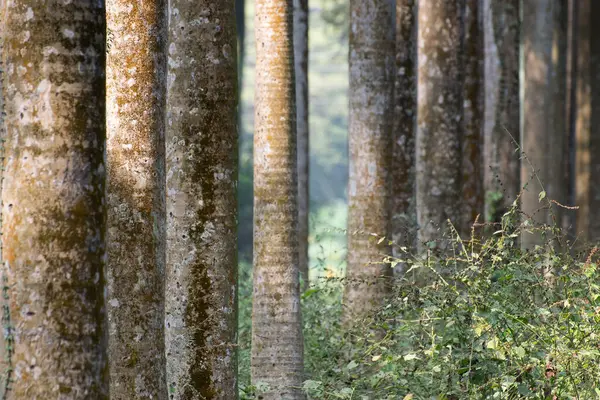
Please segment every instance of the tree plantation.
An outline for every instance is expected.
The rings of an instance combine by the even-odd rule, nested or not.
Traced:
[[[600,399],[600,71],[600,1],[583,0],[0,0],[0,317],[0,399],[13,400],[262,400]]]

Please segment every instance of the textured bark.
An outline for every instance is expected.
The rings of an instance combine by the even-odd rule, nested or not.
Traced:
[[[485,62],[486,102],[485,107],[486,118],[485,135],[485,191],[488,195],[486,202],[486,214],[490,220],[499,222],[502,216],[516,199],[520,190],[520,157],[517,151],[520,141],[520,96],[519,73],[519,37],[520,33],[519,14],[519,0],[484,0],[483,9],[487,14],[485,20],[486,51]],[[499,194],[498,198],[491,194]]]
[[[13,374],[12,355],[12,349],[14,342],[11,323],[9,295],[8,278],[5,273],[5,269],[0,269],[0,285],[1,289],[0,304],[0,316],[2,323],[2,335],[0,335],[0,398],[5,400],[8,396],[8,390],[12,385]],[[6,138],[6,133],[4,120],[5,112],[3,84],[5,76],[5,70],[2,58],[0,58],[0,160],[2,167],[0,167],[0,209],[1,211],[2,187],[2,182],[4,178],[4,163],[5,153],[4,142]],[[4,34],[6,19],[6,0],[0,0],[0,54],[3,54],[4,44]],[[2,248],[2,242],[0,239],[0,265],[3,265]],[[2,231],[2,214],[0,211],[0,236]]]
[[[257,54],[256,69],[254,156],[254,253],[251,376],[254,384],[264,381],[271,389],[262,395],[264,400],[303,399],[304,395],[300,389],[303,381],[303,343],[301,327],[298,237],[296,126],[295,91],[293,41],[293,0],[256,0],[255,31]]]
[[[302,292],[308,287],[309,277],[308,243],[309,229],[309,102],[308,79],[308,0],[294,0],[294,49],[296,92],[297,122],[298,193],[298,210],[299,216],[298,220],[299,242],[299,268],[302,281]]]
[[[236,319],[237,315],[236,203],[237,155],[237,118],[236,31],[234,1],[210,1],[170,0],[168,7],[168,64],[166,134],[167,233],[165,323],[165,342],[167,362],[167,381],[170,399],[235,399],[237,395]]]
[[[478,216],[484,212],[483,167],[483,147],[484,85],[483,72],[484,44],[482,12],[480,6],[481,0],[466,0],[465,7],[464,67],[465,71],[464,89],[464,109],[462,151],[462,190],[463,218],[461,225],[461,235],[465,238],[470,236],[473,224]]]
[[[461,44],[464,21],[460,2],[440,0],[419,1],[418,10],[418,89],[416,165],[418,239],[421,247],[427,242],[441,238],[440,229],[446,229],[448,219],[457,226],[460,222],[461,210],[459,206],[461,199],[461,134],[463,109]]]
[[[600,3],[594,0],[590,0],[590,54],[591,118],[591,129],[589,145],[589,152],[591,156],[590,163],[590,192],[589,199],[590,203],[589,207],[590,211],[589,217],[589,239],[597,242],[600,238],[600,218],[595,214],[600,208],[600,24],[597,23],[600,17]]]
[[[164,344],[164,285],[165,255],[164,208],[165,203],[164,166],[164,94],[166,80],[164,46],[166,35],[165,1],[160,0],[140,2],[136,0],[107,0],[107,21],[109,50],[107,54],[107,236],[107,304],[109,331],[109,362],[111,399],[166,399]]]
[[[391,195],[390,190],[393,135],[395,38],[395,0],[352,0],[350,6],[350,44],[349,140],[348,237],[347,281],[344,294],[345,311],[344,320],[350,323],[354,317],[363,316],[371,310],[381,305],[389,290],[388,278],[393,273],[389,265],[382,263],[385,256],[390,254],[387,239],[380,244],[378,238],[391,234]]]
[[[565,0],[523,0],[523,49],[524,53],[523,94],[523,149],[529,161],[523,161],[521,169],[521,180],[528,185],[522,197],[522,211],[535,225],[560,223],[561,208],[549,208],[546,201],[539,202],[539,193],[545,188],[547,198],[565,204],[566,184],[563,178],[563,161],[566,154],[564,147],[566,136],[566,26],[567,12]],[[522,247],[529,248],[544,241],[542,235],[537,231],[532,234],[524,232],[522,236]],[[535,172],[531,170],[529,162],[534,166]],[[538,180],[542,182],[543,188],[539,184]]]
[[[575,138],[576,148],[575,179],[576,195],[575,199],[579,209],[576,215],[576,229],[577,235],[584,243],[590,239],[590,195],[591,163],[592,155],[590,151],[591,116],[591,56],[590,52],[591,36],[591,0],[579,0],[574,2],[576,15],[576,25],[573,32],[576,40],[577,49],[573,66],[577,71],[572,75],[576,78],[572,81],[575,91],[575,99],[573,107],[575,122]]]
[[[14,328],[13,381],[7,399],[108,399],[105,347],[104,278],[104,164],[103,159],[105,135],[104,110],[105,22],[103,1],[79,0],[75,2],[30,0],[6,0],[5,50],[2,56],[6,71],[3,86],[6,103],[6,127],[7,133],[5,171],[2,193],[3,201],[3,270],[9,288],[11,324]]]
[[[416,22],[417,13],[416,0],[396,0],[396,54],[395,87],[393,129],[392,190],[392,230],[395,256],[399,256],[403,253],[396,250],[402,246],[413,247],[415,243],[416,210],[415,187],[415,134],[416,112],[417,27]]]

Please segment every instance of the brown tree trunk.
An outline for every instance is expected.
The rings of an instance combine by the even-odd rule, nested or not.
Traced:
[[[441,0],[419,1],[418,10],[418,95],[417,118],[416,169],[418,237],[421,248],[425,247],[426,243],[440,238],[443,231],[447,229],[447,220],[458,226],[461,216],[461,209],[458,205],[462,199],[461,190],[461,136],[463,109],[463,82],[461,47],[464,19],[460,2]]]
[[[591,68],[591,35],[592,31],[591,6],[591,0],[579,0],[574,2],[574,42],[577,46],[573,65],[574,71],[572,84],[575,91],[575,99],[572,109],[574,113],[575,125],[576,160],[575,167],[575,182],[576,192],[575,200],[579,208],[576,215],[576,234],[585,244],[590,239],[591,207],[591,167],[592,155],[590,151],[591,117],[591,93]]]
[[[294,0],[294,48],[296,91],[297,123],[298,179],[298,208],[299,216],[298,220],[299,240],[299,268],[302,281],[302,292],[308,287],[309,281],[308,239],[309,235],[309,108],[308,63],[308,21],[309,17],[308,0]]]
[[[298,243],[296,124],[292,0],[256,0],[255,35],[257,47],[255,109],[254,158],[254,255],[251,374],[253,383],[265,382],[271,389],[261,395],[264,400],[295,399],[304,399],[301,389],[303,378],[303,343],[301,325]]]
[[[396,0],[396,44],[395,101],[393,133],[392,188],[392,229],[394,245],[394,255],[399,257],[404,253],[398,249],[403,246],[411,248],[415,245],[416,228],[415,173],[415,134],[416,112],[416,88],[417,28],[416,21],[417,15],[416,0]]]
[[[166,78],[165,71],[164,43],[166,38],[165,2],[159,0],[142,3],[135,0],[107,0],[107,42],[109,47],[107,55],[107,254],[107,305],[109,329],[109,364],[112,399],[167,399],[164,348],[164,295],[165,245],[164,204],[165,200],[164,173],[164,94]]]
[[[464,109],[462,151],[462,189],[463,219],[461,223],[461,236],[465,239],[469,237],[474,223],[484,210],[483,167],[483,131],[484,83],[483,74],[484,44],[482,12],[480,5],[481,0],[466,0],[465,9],[464,68],[465,72],[464,89]]]
[[[6,105],[6,148],[5,171],[2,191],[3,215],[3,274],[7,280],[14,348],[10,355],[15,377],[6,399],[108,399],[105,346],[104,281],[104,208],[105,76],[105,11],[103,2],[84,0],[69,2],[54,0],[6,0],[3,6],[5,14],[3,62],[7,73],[4,77],[3,86]]]
[[[589,218],[589,239],[596,242],[600,239],[600,218],[595,214],[600,208],[600,24],[597,23],[600,17],[600,3],[594,0],[590,0],[590,14],[589,18],[590,22],[590,57],[589,61],[590,75],[591,111],[590,122],[591,128],[589,144],[590,162],[590,184],[589,207],[590,211]]]
[[[519,73],[519,37],[520,33],[519,14],[519,0],[484,0],[483,7],[485,13],[486,59],[485,73],[486,96],[485,158],[486,214],[489,221],[500,222],[502,216],[517,198],[521,188],[520,177],[520,156],[517,150],[520,144],[520,96]]]
[[[350,6],[350,44],[349,139],[348,240],[347,279],[344,295],[344,320],[350,322],[356,317],[362,316],[381,305],[389,290],[388,279],[392,272],[390,265],[381,263],[390,250],[387,244],[391,228],[391,177],[393,113],[395,42],[395,0],[352,0]],[[382,243],[378,244],[380,237],[387,237]]]
[[[237,399],[237,378],[236,326],[237,308],[236,186],[237,174],[237,64],[235,10],[233,1],[202,0],[198,1],[170,0],[168,6],[169,25],[167,46],[168,52],[166,135],[167,247],[166,262],[165,335],[167,384],[170,399],[178,400],[205,399]]]
[[[523,0],[523,49],[524,53],[523,92],[523,149],[527,158],[522,162],[521,173],[521,181],[528,186],[522,197],[522,209],[525,218],[537,226],[561,224],[561,208],[551,206],[549,199],[564,204],[566,195],[566,183],[563,178],[563,161],[566,154],[564,147],[566,136],[566,28],[567,11],[565,0]],[[526,249],[544,242],[544,237],[537,228],[533,234],[525,232],[522,235],[522,244]],[[541,191],[545,191],[546,199],[539,200]]]

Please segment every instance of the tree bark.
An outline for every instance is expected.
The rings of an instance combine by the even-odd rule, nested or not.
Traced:
[[[265,382],[271,388],[261,396],[264,400],[295,399],[304,399],[301,389],[303,378],[303,343],[301,325],[298,236],[296,123],[292,0],[256,0],[255,33],[257,53],[256,70],[254,157],[254,253],[251,374],[253,383]]]
[[[236,206],[237,158],[237,77],[236,30],[234,1],[208,1],[170,0],[168,6],[168,56],[166,134],[167,245],[166,262],[165,335],[167,383],[170,399],[237,399],[237,354],[236,349],[237,285]]]
[[[591,156],[590,163],[590,193],[589,236],[590,240],[597,242],[600,238],[600,218],[594,216],[595,210],[600,210],[600,26],[597,22],[600,17],[600,3],[590,0],[591,3],[590,8],[590,58],[589,62],[590,74],[591,112],[590,121],[591,127],[589,147],[589,151]]]
[[[415,133],[416,111],[417,29],[416,21],[417,15],[416,0],[396,0],[396,58],[393,138],[392,183],[392,230],[394,245],[394,255],[400,258],[403,253],[399,248],[405,246],[411,248],[415,245],[416,228],[415,169]]]
[[[394,105],[395,19],[395,0],[352,0],[350,6],[350,37],[349,144],[348,237],[347,280],[344,293],[344,320],[351,323],[354,318],[365,316],[369,311],[381,306],[389,291],[389,280],[393,270],[381,261],[390,253],[389,242],[391,230],[391,175],[393,120]],[[378,243],[380,237],[387,237],[382,243]]]
[[[593,156],[590,151],[591,117],[591,93],[591,68],[591,26],[592,22],[591,15],[591,0],[579,0],[574,2],[575,11],[574,43],[578,45],[573,66],[576,70],[572,84],[575,90],[575,100],[574,105],[576,155],[575,159],[576,203],[579,207],[576,222],[577,235],[585,244],[590,239],[591,207],[591,163]]]
[[[566,154],[564,147],[566,136],[566,26],[567,13],[566,1],[540,0],[523,0],[523,49],[524,53],[523,92],[523,149],[527,158],[522,163],[520,180],[528,185],[522,196],[522,209],[524,216],[537,226],[561,224],[561,208],[549,206],[548,198],[564,205],[566,194],[566,183],[563,178],[563,161]],[[544,237],[537,228],[533,233],[522,232],[522,246],[527,249],[544,242]],[[540,202],[539,195],[545,189],[546,199]]]
[[[418,12],[418,41],[419,45],[418,66],[418,89],[416,165],[418,240],[421,248],[425,248],[426,243],[441,238],[441,232],[447,228],[447,219],[457,226],[460,222],[461,208],[457,206],[461,200],[461,134],[463,114],[463,83],[461,47],[464,19],[460,2],[440,0],[419,1]],[[441,246],[445,245],[437,242]]]
[[[107,0],[108,49],[107,58],[107,232],[107,304],[109,331],[109,364],[112,399],[167,399],[165,375],[164,337],[165,204],[164,163],[164,107],[166,78],[164,48],[166,37],[165,1],[158,0],[141,3],[136,0]]]
[[[108,399],[105,345],[104,278],[104,247],[105,209],[104,203],[105,81],[105,10],[103,1],[82,0],[67,2],[55,0],[7,0],[4,4],[6,15],[3,60],[7,73],[3,82],[6,107],[6,154],[3,187],[3,272],[7,282],[14,349],[10,355],[15,377],[6,399]]]
[[[298,191],[298,208],[299,216],[298,220],[299,240],[299,267],[303,292],[308,287],[309,281],[308,239],[309,235],[309,108],[308,63],[308,21],[309,17],[308,0],[294,0],[294,49],[296,92],[297,123]]]
[[[464,62],[465,75],[464,86],[464,109],[462,151],[462,189],[463,219],[461,223],[461,236],[465,239],[469,238],[475,221],[484,212],[483,165],[483,137],[484,93],[483,80],[484,67],[483,63],[484,51],[483,21],[481,17],[482,11],[480,6],[481,0],[465,0],[465,13]]]
[[[0,316],[2,323],[3,335],[0,335],[0,398],[7,399],[9,390],[12,386],[13,375],[12,352],[12,348],[14,345],[14,338],[11,325],[10,310],[8,279],[3,268],[0,268],[0,286],[1,290],[0,301]],[[2,189],[4,176],[5,142],[6,138],[5,119],[4,83],[5,73],[4,63],[0,55],[0,160],[2,166],[0,169],[0,210],[1,210]],[[3,54],[4,44],[4,35],[6,23],[6,0],[0,0],[0,54]],[[2,242],[0,239],[0,266],[4,264],[2,253]],[[0,212],[0,236],[2,231],[2,213]]]
[[[483,6],[484,12],[489,14],[485,17],[486,54],[485,59],[486,105],[485,148],[486,164],[485,173],[486,211],[487,219],[494,222],[500,222],[502,216],[517,198],[521,188],[520,175],[520,157],[517,150],[520,145],[520,96],[519,73],[519,37],[520,33],[519,12],[519,0],[484,0]]]

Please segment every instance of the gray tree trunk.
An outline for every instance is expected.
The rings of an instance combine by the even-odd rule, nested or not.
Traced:
[[[401,257],[404,253],[398,249],[404,246],[411,248],[415,245],[416,228],[415,169],[415,132],[417,97],[416,85],[417,55],[417,26],[416,22],[417,14],[416,0],[396,0],[396,57],[393,135],[392,186],[392,229],[394,245],[394,256]]]
[[[301,389],[303,378],[303,346],[300,301],[298,236],[296,123],[292,0],[256,0],[255,35],[257,47],[255,109],[254,159],[254,252],[251,375],[253,384],[262,382],[268,384],[271,389],[260,395],[266,400],[293,399],[305,399]]]
[[[524,54],[523,67],[523,117],[522,121],[523,149],[528,160],[522,161],[521,180],[528,185],[522,196],[522,209],[524,216],[537,226],[561,224],[561,209],[548,203],[550,199],[564,204],[566,196],[566,184],[563,171],[565,152],[566,130],[566,29],[567,12],[566,0],[523,0],[523,50]],[[535,230],[533,234],[522,232],[522,244],[525,249],[545,241],[539,230]],[[539,195],[544,189],[547,197],[540,202]]]
[[[308,69],[308,31],[309,15],[308,0],[294,0],[294,48],[296,91],[297,123],[298,191],[298,208],[299,216],[298,220],[299,240],[299,266],[302,282],[302,291],[308,287],[309,281],[308,239],[309,233],[309,102]]]
[[[395,17],[396,5],[394,0],[352,0],[350,4],[350,39],[349,143],[348,236],[347,280],[344,293],[344,320],[350,322],[356,317],[360,317],[381,305],[389,290],[389,278],[392,273],[390,266],[381,262],[390,252],[389,242],[391,231],[391,175],[393,120],[394,107]],[[382,243],[378,243],[380,237],[387,237]]]
[[[69,2],[54,0],[6,0],[3,5],[5,14],[3,63],[7,72],[3,82],[6,116],[6,157],[2,192],[3,234],[3,274],[7,282],[14,347],[9,355],[15,372],[11,390],[4,395],[10,399],[108,399],[104,299],[104,208],[105,78],[105,11],[103,2],[87,0]]]
[[[461,190],[461,136],[463,113],[463,82],[461,46],[464,21],[463,8],[459,2],[442,0],[419,1],[418,10],[418,96],[417,119],[416,168],[418,239],[422,249],[427,242],[440,239],[442,233],[447,227],[447,220],[458,226],[461,216],[461,209],[458,205],[462,199]]]
[[[519,70],[519,37],[520,33],[519,12],[519,0],[483,0],[485,39],[485,100],[485,167],[486,217],[491,221],[499,222],[502,216],[517,198],[521,188],[520,175],[520,156],[517,150],[520,144],[520,99]]]
[[[165,375],[164,336],[165,201],[164,166],[164,109],[166,74],[165,52],[166,26],[165,2],[161,0],[147,1],[142,5],[136,0],[107,0],[108,51],[107,56],[107,236],[107,305],[109,329],[109,364],[112,399],[167,399]]]
[[[236,348],[237,286],[236,205],[237,161],[237,66],[235,10],[233,1],[202,0],[198,1],[170,0],[168,6],[168,57],[166,133],[167,246],[166,261],[165,336],[167,383],[170,399],[180,400],[201,399],[237,399],[237,355]]]

